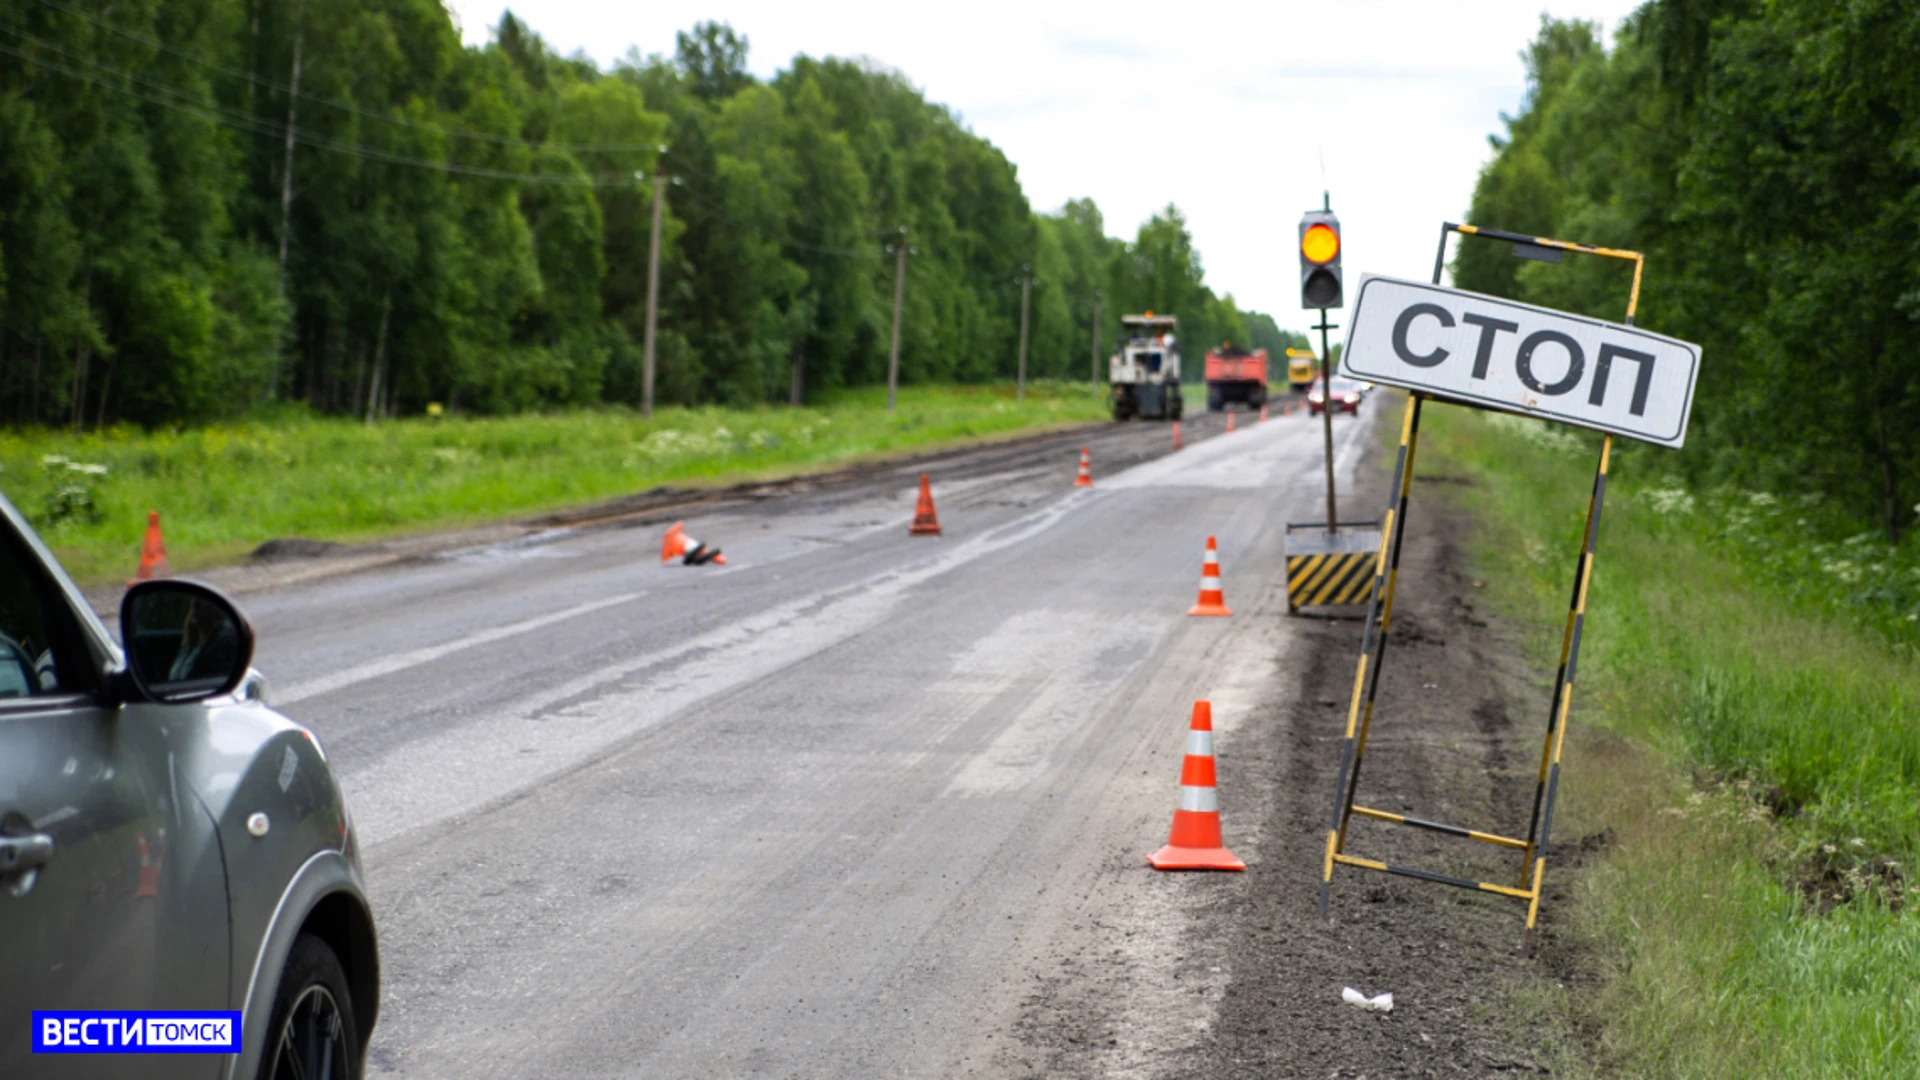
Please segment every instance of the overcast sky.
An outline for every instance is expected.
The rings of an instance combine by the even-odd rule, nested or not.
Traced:
[[[798,53],[864,58],[895,69],[1007,154],[1036,210],[1055,210],[1069,197],[1094,197],[1112,234],[1130,238],[1141,221],[1171,201],[1187,214],[1212,287],[1297,329],[1308,323],[1298,304],[1297,221],[1328,189],[1341,219],[1349,283],[1363,270],[1420,278],[1430,274],[1439,223],[1462,216],[1502,111],[1515,111],[1525,88],[1519,52],[1535,34],[1545,0],[1330,0],[1172,5],[1078,0],[977,0],[965,4],[865,3],[846,0],[653,0],[641,4],[594,0],[446,0],[469,44],[484,44],[507,6],[562,53],[583,52],[606,67],[629,51],[671,54],[675,32],[702,20],[725,21],[749,38],[753,73],[768,78]],[[1551,0],[1552,15],[1602,21],[1609,40],[1634,0]]]

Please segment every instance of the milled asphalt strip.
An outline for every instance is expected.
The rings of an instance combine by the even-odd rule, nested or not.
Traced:
[[[625,593],[476,633],[448,642],[377,659],[271,691],[271,702],[278,708],[425,664],[462,651],[543,628],[641,598],[645,591]],[[442,553],[440,558],[453,558],[500,550],[510,550],[547,544],[577,534],[577,529],[552,529],[504,543],[471,546]],[[878,532],[894,529],[911,520],[912,514],[895,515],[873,525],[857,529],[844,538],[821,542],[847,543]],[[999,480],[998,476],[949,483],[943,487],[950,494],[966,493]],[[908,488],[904,497],[910,502],[917,493],[917,488]]]
[[[271,701],[278,708],[438,660],[452,654],[542,628],[640,598],[645,592],[630,592],[483,631],[448,642],[373,660],[308,680],[272,689]],[[578,528],[553,528],[512,540],[458,548],[439,553],[439,558],[452,558],[486,552],[544,545],[578,534]],[[897,515],[856,530],[841,539],[806,537],[820,542],[847,543],[897,527],[913,515]],[[1004,484],[1003,474],[945,482],[940,489],[947,496],[964,496],[983,486]],[[1176,467],[1180,460],[1168,455],[1136,466],[1119,474],[1136,473],[1157,462]],[[903,497],[910,502],[917,493],[917,488],[909,487]]]
[[[773,673],[852,637],[884,620],[907,591],[973,561],[1031,540],[1100,493],[1076,491],[1050,506],[957,545],[931,559],[855,585],[820,591],[686,640],[670,648],[640,655],[514,702],[512,708],[402,746],[341,778],[352,798],[362,842],[369,847],[493,803],[578,765],[607,747],[658,724],[702,700]],[[579,700],[635,674],[673,666],[646,679],[645,685]]]
[[[1154,459],[1115,475],[1108,487],[1074,491],[1059,501],[953,546],[933,558],[858,583],[823,589],[688,639],[669,648],[643,654],[514,701],[504,709],[449,730],[401,746],[341,778],[354,800],[362,842],[369,847],[497,802],[579,765],[604,749],[664,721],[704,699],[771,674],[852,637],[885,619],[907,591],[968,563],[1032,539],[1090,500],[1133,485],[1121,479],[1142,472],[1165,483],[1180,466],[1212,470],[1241,457],[1245,442],[1208,439],[1179,454]],[[582,614],[578,607],[356,668],[294,687],[273,700],[284,702],[319,692],[308,688],[358,672],[380,670],[427,652],[473,647],[486,634],[506,635]],[[645,685],[584,699],[644,671]],[[593,602],[602,605],[633,599],[629,596]]]
[[[636,591],[592,601],[563,610],[482,631],[451,641],[369,661],[280,689],[276,688],[270,694],[272,705],[281,707],[323,694],[330,693],[365,681],[400,672],[468,649],[539,629],[603,609],[639,599],[646,592]]]

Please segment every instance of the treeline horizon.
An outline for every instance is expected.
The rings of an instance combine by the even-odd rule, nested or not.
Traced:
[[[1665,465],[1698,483],[1799,496],[1810,520],[1870,522],[1893,543],[1912,533],[1920,504],[1920,98],[1920,9],[1907,0],[1650,0],[1625,21],[1608,49],[1596,23],[1548,19],[1526,53],[1529,93],[1479,178],[1467,220],[1473,224],[1646,252],[1638,325],[1704,345],[1688,446]],[[1513,259],[1503,244],[1467,240],[1458,249],[1453,276],[1458,287],[1620,320],[1632,270],[1611,260],[1572,258],[1558,266]]]
[[[485,47],[464,47],[439,0],[0,0],[0,424],[184,424],[243,415],[278,401],[369,419],[441,407],[484,413],[639,402],[654,173],[666,174],[655,397],[660,404],[803,403],[811,393],[886,380],[897,241],[909,246],[900,354],[902,382],[977,382],[1015,374],[1023,276],[1032,273],[1029,377],[1101,379],[1124,311],[1176,313],[1193,375],[1205,346],[1224,340],[1279,351],[1306,339],[1210,290],[1183,216],[1171,203],[1127,241],[1111,237],[1091,199],[1035,213],[1005,155],[893,70],[801,55],[767,82],[747,72],[747,38],[716,22],[679,34],[672,56],[630,53],[610,69],[556,53],[509,11]]]

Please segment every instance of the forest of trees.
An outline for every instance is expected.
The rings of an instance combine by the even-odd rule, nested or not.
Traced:
[[[1531,92],[1478,182],[1468,220],[1475,224],[1647,252],[1639,325],[1704,344],[1690,443],[1673,461],[1699,481],[1825,497],[1897,540],[1913,526],[1920,494],[1920,62],[1920,7],[1906,0],[1654,0],[1638,10],[1608,50],[1590,23],[1547,20],[1526,54]],[[1458,250],[1454,278],[1460,287],[1618,319],[1624,312],[1628,270],[1612,260],[1573,258],[1560,267],[1512,259],[1503,244],[1467,241]]]
[[[1171,204],[1127,242],[1111,238],[1091,200],[1036,214],[1006,157],[896,73],[857,62],[799,57],[769,83],[747,73],[747,38],[709,22],[680,35],[672,57],[632,52],[611,71],[558,54],[509,13],[484,49],[465,48],[438,0],[0,0],[0,422],[74,425],[196,423],[286,402],[367,418],[418,411],[430,402],[480,413],[639,400],[653,173],[668,174],[656,376],[658,401],[696,404],[804,401],[807,392],[885,380],[897,239],[910,246],[901,359],[903,381],[975,381],[1012,375],[1017,362],[1022,275],[1033,274],[1031,375],[1088,378],[1099,308],[1102,364],[1126,309],[1176,312],[1188,342],[1235,341],[1283,349],[1293,337],[1209,289],[1181,213]]]

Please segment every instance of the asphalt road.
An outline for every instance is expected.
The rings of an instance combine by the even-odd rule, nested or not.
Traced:
[[[277,707],[316,730],[352,801],[380,927],[386,997],[370,1060],[378,1077],[999,1075],[1011,1071],[1035,982],[1059,976],[1052,959],[1108,933],[1136,960],[1181,947],[1140,857],[1166,839],[1191,700],[1213,696],[1229,842],[1259,858],[1250,797],[1235,806],[1234,729],[1248,702],[1290,692],[1275,658],[1286,650],[1282,524],[1323,516],[1321,423],[1302,412],[1222,435],[1218,416],[1189,421],[1187,449],[1166,454],[1167,426],[1141,423],[946,456],[930,464],[944,537],[909,537],[917,465],[883,469],[688,518],[687,531],[726,549],[727,568],[659,565],[660,524],[650,517],[539,535],[249,597]],[[1205,1005],[1166,1007],[1148,975],[1114,1009],[1149,1075],[1157,1042],[1206,1023]],[[1207,534],[1218,535],[1231,619],[1189,619]],[[1335,422],[1346,468],[1377,407]],[[1071,488],[1080,442],[1093,446],[1094,489]]]

